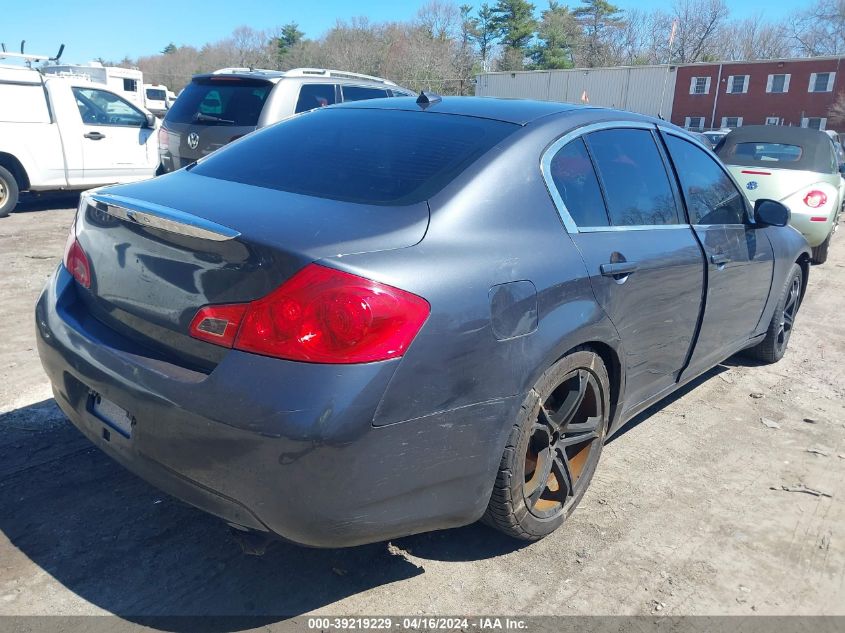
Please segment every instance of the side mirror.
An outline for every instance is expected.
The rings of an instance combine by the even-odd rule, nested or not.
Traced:
[[[838,170],[841,176],[845,177],[845,163],[840,163],[842,164],[839,164]]]
[[[790,217],[790,211],[787,206],[777,201],[765,199],[759,199],[755,202],[754,209],[754,219],[757,224],[763,226],[785,226],[789,223]]]
[[[145,114],[146,120],[146,127],[152,129],[154,129],[156,125],[156,118],[153,114],[149,112]]]

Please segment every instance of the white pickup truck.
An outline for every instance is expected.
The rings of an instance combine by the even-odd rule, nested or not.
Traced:
[[[35,70],[18,66],[0,65],[0,218],[15,209],[20,191],[81,190],[101,185],[137,181],[154,176],[159,165],[157,124],[154,116],[103,86],[80,79],[45,76]]]

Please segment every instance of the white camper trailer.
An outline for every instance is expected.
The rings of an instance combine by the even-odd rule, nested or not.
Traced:
[[[91,62],[87,64],[47,64],[41,70],[46,75],[54,75],[77,79],[82,79],[105,86],[140,107],[145,107],[145,99],[143,89],[143,74],[140,70],[118,67],[104,66],[98,62]]]

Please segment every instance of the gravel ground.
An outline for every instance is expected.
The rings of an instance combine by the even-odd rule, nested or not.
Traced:
[[[345,550],[311,550],[278,543],[260,558],[243,555],[221,522],[162,494],[118,466],[88,443],[55,407],[34,348],[32,306],[47,276],[59,261],[76,200],[68,196],[31,201],[0,224],[0,322],[5,330],[0,338],[0,615],[114,613],[126,617],[165,614],[267,615],[267,623],[302,614],[656,614],[662,615],[729,614],[845,614],[845,330],[839,320],[845,312],[845,245],[835,239],[829,262],[811,270],[810,285],[786,358],[774,366],[757,366],[732,358],[632,422],[607,447],[591,488],[566,526],[542,542],[523,546],[479,525]],[[784,490],[806,485],[831,497]]]

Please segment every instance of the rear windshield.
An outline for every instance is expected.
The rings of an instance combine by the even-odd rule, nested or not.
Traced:
[[[790,144],[759,142],[736,143],[729,156],[723,157],[723,160],[730,163],[732,158],[740,162],[744,159],[750,159],[755,161],[768,162],[795,162],[800,160],[803,152],[800,146]]]
[[[165,91],[160,89],[146,89],[146,95],[147,99],[161,101],[165,101],[166,97]]]
[[[265,101],[273,86],[270,82],[229,77],[222,77],[190,82],[169,110],[165,120],[170,123],[209,125],[248,126],[256,126]]]
[[[194,173],[215,178],[306,195],[367,204],[412,204],[429,198],[451,181],[475,160],[517,129],[517,125],[498,121],[428,112],[341,108],[328,108],[303,114],[260,131],[211,155],[191,169]]]

